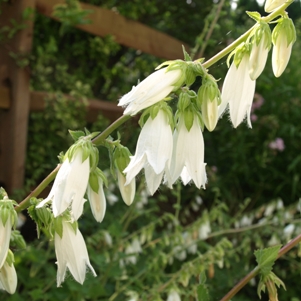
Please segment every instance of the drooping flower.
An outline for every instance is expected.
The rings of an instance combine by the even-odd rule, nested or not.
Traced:
[[[193,119],[191,128],[188,130],[185,124],[185,116],[182,114],[179,119],[178,125],[174,132],[173,139],[174,146],[173,151],[172,160],[170,166],[170,171],[167,175],[167,183],[170,187],[180,176],[185,186],[192,179],[197,188],[203,187],[204,189],[207,179],[204,160],[204,142],[201,128],[199,118],[195,113],[192,117]]]
[[[17,220],[17,214],[13,206],[13,201],[9,199],[6,195],[3,200],[0,200],[0,268],[2,267],[5,262],[6,259],[8,254],[12,228],[13,226],[15,227]]]
[[[113,156],[113,158],[117,173],[118,183],[119,188],[123,201],[129,206],[131,205],[134,199],[136,190],[136,184],[135,177],[131,180],[129,184],[126,185],[126,178],[124,172],[123,172],[130,162],[131,153],[130,152],[127,147],[121,146],[123,145],[118,145],[115,150]]]
[[[148,190],[152,195],[156,191],[162,180],[165,169],[169,166],[173,145],[172,131],[168,115],[166,114],[166,110],[160,109],[157,113],[155,117],[149,116],[140,133],[137,144],[135,155],[131,157],[130,163],[124,171],[126,175],[126,181],[125,185],[128,185],[140,171],[144,167],[146,181]]]
[[[238,66],[236,64],[234,60],[229,69],[224,82],[221,95],[222,101],[221,105],[219,107],[219,117],[223,114],[228,104],[229,108],[230,118],[235,129],[247,116],[247,122],[249,127],[252,128],[250,117],[251,109],[254,95],[255,91],[256,81],[251,79],[248,72],[249,66],[249,56],[246,52],[242,58]]]
[[[91,209],[92,213],[94,217],[97,222],[102,222],[103,219],[105,214],[106,208],[106,200],[103,188],[104,182],[106,182],[106,178],[102,171],[98,168],[97,168],[92,172],[91,172],[87,189],[87,194]]]
[[[10,265],[6,260],[3,265],[0,269],[0,289],[7,291],[10,294],[14,294],[16,290],[17,284],[17,276],[16,271],[13,264]]]
[[[269,25],[265,22],[260,21],[256,26],[253,31],[252,36],[251,50],[249,62],[249,75],[252,80],[256,80],[262,72],[266,64],[268,53],[271,47],[271,33]]]
[[[124,112],[125,115],[135,115],[140,111],[155,104],[163,99],[169,95],[175,88],[182,84],[183,80],[183,72],[179,69],[175,69],[169,70],[167,66],[167,68],[163,68],[153,73],[137,85],[133,87],[131,91],[123,96],[119,101],[119,106],[127,106]]]
[[[274,29],[272,35],[272,41],[274,46],[272,54],[272,66],[275,77],[280,77],[286,68],[288,64],[291,55],[292,47],[296,40],[296,33],[293,21],[289,18],[286,17],[279,20],[278,23]]]
[[[276,9],[280,6],[286,2],[288,1],[286,0],[267,0],[265,3],[264,10],[269,13]]]
[[[67,157],[59,170],[54,182],[51,190],[47,198],[36,207],[40,207],[52,199],[52,207],[54,218],[61,214],[71,205],[72,211],[72,216],[76,221],[83,212],[84,196],[88,184],[90,168],[89,157],[83,161],[83,153],[80,148],[71,159]]]
[[[81,233],[78,228],[63,218],[58,217],[60,225],[58,228],[61,230],[55,232],[55,249],[57,260],[57,264],[58,268],[57,273],[57,286],[59,287],[65,278],[67,269],[68,269],[76,281],[82,284],[84,283],[86,272],[86,266],[90,269],[93,275],[96,276],[96,274],[90,262],[85,242]]]

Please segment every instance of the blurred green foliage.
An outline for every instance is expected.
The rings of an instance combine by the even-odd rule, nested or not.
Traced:
[[[69,276],[61,288],[56,288],[56,270],[53,243],[43,238],[30,243],[26,250],[14,250],[19,281],[18,293],[12,296],[0,292],[2,300],[88,300],[121,301],[134,300],[137,295],[140,301],[153,300],[166,300],[169,290],[174,288],[180,292],[183,301],[196,300],[201,284],[208,289],[212,300],[218,300],[256,264],[253,250],[279,243],[287,243],[294,234],[300,233],[300,209],[297,201],[300,197],[301,156],[300,151],[300,70],[301,60],[299,53],[301,46],[297,40],[288,68],[279,80],[273,77],[270,61],[264,72],[257,81],[257,94],[253,109],[253,129],[248,129],[244,123],[234,130],[225,114],[212,134],[205,131],[205,156],[209,181],[205,191],[199,191],[193,186],[182,187],[178,185],[171,191],[162,186],[153,198],[146,195],[143,176],[138,177],[140,184],[134,204],[129,208],[122,202],[114,179],[109,176],[110,184],[106,192],[109,205],[102,225],[95,225],[87,203],[84,216],[78,222],[87,244],[92,264],[98,275],[95,279],[88,273],[86,283],[82,287]],[[57,155],[68,148],[72,142],[67,130],[81,130],[85,127],[92,131],[102,131],[109,123],[101,115],[95,124],[86,124],[86,100],[91,97],[114,102],[134,85],[151,73],[162,60],[116,43],[112,35],[101,38],[82,32],[72,26],[86,22],[89,12],[80,10],[76,1],[72,0],[56,9],[56,16],[61,19],[61,23],[36,13],[35,18],[33,51],[29,59],[31,71],[31,89],[38,91],[51,92],[53,96],[46,100],[46,109],[41,113],[31,113],[29,130],[26,169],[26,185],[20,195],[29,191],[53,169],[58,162]],[[191,45],[202,47],[204,31],[214,18],[214,9],[212,0],[176,1],[145,1],[89,0],[88,3],[113,10],[130,19],[135,20],[173,36]],[[227,45],[253,24],[245,15],[244,10],[261,9],[255,1],[244,1],[240,0],[236,11],[231,10],[230,1],[226,1],[220,18],[208,43],[204,56],[209,58]],[[300,301],[299,275],[300,267],[300,250],[293,250],[275,265],[275,273],[286,283],[288,291],[279,290],[279,300]],[[134,132],[132,124],[126,124],[119,130],[124,144],[134,152],[138,129]],[[255,280],[233,299],[239,301],[257,300]],[[210,68],[210,72],[217,78],[224,78],[227,70],[226,58]],[[300,1],[296,1],[292,10],[299,38],[301,29],[300,14]],[[280,137],[286,147],[282,150],[273,149],[270,144]],[[107,151],[102,149],[100,163],[103,168],[109,167]],[[295,226],[292,233],[285,232],[285,227],[291,224]],[[204,272],[208,276],[204,284],[199,277]],[[72,95],[77,101],[71,101],[65,94]]]

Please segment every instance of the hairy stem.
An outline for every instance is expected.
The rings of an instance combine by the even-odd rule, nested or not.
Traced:
[[[247,283],[259,273],[259,268],[257,267],[254,269],[248,274],[238,283],[219,301],[228,301],[232,299]],[[277,259],[281,257],[281,256],[285,254],[294,247],[300,242],[301,242],[301,235],[300,233],[297,237],[292,240],[282,248],[280,250],[278,253]]]

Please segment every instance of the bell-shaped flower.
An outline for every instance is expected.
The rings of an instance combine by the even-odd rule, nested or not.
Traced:
[[[266,0],[264,8],[265,11],[269,13],[276,9],[283,4],[289,0]]]
[[[219,117],[223,114],[228,104],[229,107],[230,118],[232,123],[235,128],[247,117],[247,122],[249,127],[252,128],[250,116],[253,99],[255,91],[256,81],[252,80],[249,75],[249,54],[244,54],[238,66],[236,65],[235,61],[233,61],[228,71],[223,85],[221,97],[222,101],[219,107]]]
[[[136,175],[144,168],[146,181],[148,189],[151,195],[157,190],[162,180],[165,169],[169,166],[170,160],[172,154],[173,142],[171,124],[169,116],[170,116],[165,109],[160,109],[155,116],[150,115],[147,120],[142,129],[138,139],[135,155],[132,156],[129,164],[124,171],[126,175],[126,181],[125,185],[129,185]]]
[[[58,217],[55,223],[60,225],[56,227],[54,239],[55,243],[55,249],[57,260],[57,264],[58,268],[57,273],[57,286],[59,287],[65,278],[67,269],[68,269],[76,281],[82,284],[84,283],[86,272],[86,266],[90,269],[93,275],[96,276],[96,274],[90,262],[85,242],[81,233],[77,227],[76,223],[72,223],[61,217]]]
[[[286,68],[290,58],[293,44],[296,40],[296,35],[295,28],[293,22],[290,18],[285,17],[285,18],[280,19],[278,23],[274,29],[272,35],[273,48],[272,57],[272,66],[275,77],[280,77]]]
[[[16,225],[17,219],[17,215],[15,210],[14,209],[12,200],[8,199],[8,197],[4,197],[4,199],[0,201],[0,268],[2,267],[5,262],[6,259],[8,254],[11,235],[12,231],[12,227]]]
[[[129,184],[125,185],[126,181],[126,178],[123,173],[118,170],[117,169],[117,174],[119,190],[120,190],[123,201],[129,206],[131,205],[134,199],[135,194],[136,190],[136,183],[135,178],[132,179]]]
[[[199,117],[198,115],[193,113],[191,117],[191,128],[187,129],[185,122],[185,112],[180,117],[177,127],[174,132],[173,139],[174,146],[173,149],[173,153],[169,173],[166,173],[168,186],[170,186],[180,177],[185,185],[192,180],[198,188],[203,187],[204,189],[207,180],[204,159],[204,142]]]
[[[89,183],[87,189],[87,193],[88,199],[90,203],[91,210],[96,221],[101,223],[103,219],[105,214],[106,208],[106,200],[103,188],[104,181],[106,184],[106,178],[105,176],[100,169],[96,168],[95,171],[91,172],[89,179]]]
[[[163,68],[153,73],[137,85],[133,87],[131,91],[123,96],[119,101],[119,106],[127,106],[124,112],[125,115],[135,115],[140,111],[155,104],[160,101],[166,97],[177,87],[182,84],[183,72],[179,69],[175,69],[169,70],[167,66],[167,68]]]
[[[218,106],[221,100],[220,92],[215,80],[211,75],[208,75],[202,79],[202,85],[198,91],[197,104],[202,113],[202,118],[204,123],[206,127],[209,131],[213,131],[215,129],[218,119]]]
[[[271,33],[269,25],[262,21],[257,24],[252,33],[251,51],[249,61],[249,75],[252,80],[256,80],[260,75],[264,69],[267,59],[269,51],[271,47]]]
[[[6,260],[3,265],[0,269],[0,289],[7,291],[10,294],[14,294],[16,290],[17,284],[17,276],[16,271],[12,262],[10,265]]]
[[[171,290],[168,295],[167,301],[181,301],[181,300],[180,296],[176,290]]]
[[[131,180],[129,184],[126,184],[126,178],[124,172],[125,168],[129,165],[130,161],[131,154],[127,147],[123,147],[120,143],[116,148],[113,155],[113,158],[116,169],[119,189],[123,200],[129,207],[133,202],[136,190],[136,184],[135,177]]]

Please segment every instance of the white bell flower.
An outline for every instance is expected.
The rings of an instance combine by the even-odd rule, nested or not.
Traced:
[[[62,223],[62,238],[56,231],[54,240],[55,242],[55,249],[57,260],[58,271],[57,272],[57,286],[59,287],[63,281],[64,281],[67,269],[68,269],[76,281],[82,284],[84,283],[86,272],[86,266],[90,269],[93,275],[96,276],[96,274],[93,268],[90,263],[88,254],[85,242],[81,233],[78,229],[74,229],[70,223],[70,222],[64,220]]]
[[[131,91],[123,96],[119,101],[118,106],[127,106],[124,112],[125,115],[133,115],[137,114],[141,110],[151,106],[160,101],[170,94],[175,88],[175,84],[181,79],[183,73],[179,69],[167,71],[167,68],[163,68],[157,71],[156,71],[149,76],[137,85],[133,87]]]
[[[124,171],[126,175],[126,181],[125,185],[129,185],[136,175],[144,168],[146,181],[148,190],[152,195],[156,191],[162,180],[164,172],[169,166],[173,147],[173,140],[172,131],[167,117],[163,110],[159,110],[157,115],[153,120],[150,116],[142,128],[139,136],[136,149],[135,155],[132,156],[129,164]]]
[[[97,178],[98,184],[97,191],[94,191],[89,182],[87,189],[87,194],[91,209],[93,215],[96,221],[100,223],[103,219],[106,211],[106,198],[104,193],[103,184],[103,180],[99,177]]]
[[[174,145],[172,159],[170,166],[170,171],[167,175],[167,183],[169,187],[180,177],[185,185],[192,180],[193,180],[197,188],[203,187],[204,189],[207,180],[204,159],[204,142],[201,127],[197,115],[194,115],[193,119],[193,123],[190,131],[187,130],[184,119],[183,114],[179,120],[177,128],[174,132],[173,138],[174,140]]]
[[[272,36],[273,47],[272,56],[272,64],[273,72],[276,77],[280,77],[286,68],[288,64],[291,55],[292,47],[296,39],[296,35],[295,28],[293,22],[290,18],[283,18],[276,26],[273,31]]]
[[[0,269],[0,289],[7,291],[10,294],[14,294],[16,290],[17,284],[17,276],[16,271],[13,264],[9,265],[8,262],[5,261],[3,265]]]
[[[126,181],[126,177],[124,176],[122,172],[120,172],[117,168],[117,174],[119,190],[120,190],[122,198],[127,205],[130,206],[132,203],[134,199],[136,190],[136,183],[135,178],[132,179],[129,184],[125,185]]]
[[[289,0],[267,0],[265,3],[264,10],[269,13],[276,9],[283,4]]]
[[[268,55],[271,45],[271,33],[269,25],[266,23],[260,22],[255,28],[252,38],[253,39],[251,44],[252,46],[249,61],[249,74],[251,79],[256,80],[260,75],[264,69],[267,59]]]
[[[168,295],[167,301],[181,301],[180,295],[179,295],[177,291],[173,290],[171,290]]]
[[[11,216],[8,216],[8,217],[4,226],[3,221],[1,218],[1,214],[0,217],[0,269],[4,264],[8,253],[10,240],[11,234],[12,225]]]
[[[40,203],[37,207],[41,207],[51,200],[52,200],[52,209],[55,218],[61,214],[71,205],[71,216],[75,221],[80,217],[83,211],[83,206],[85,201],[84,196],[88,183],[90,170],[89,157],[83,161],[83,151],[79,148],[75,153],[70,162],[68,157],[66,158],[58,172],[54,182],[51,190],[47,198]]]
[[[235,129],[247,116],[247,122],[249,127],[252,128],[250,116],[253,99],[255,91],[256,81],[251,79],[248,72],[249,68],[249,57],[246,53],[242,59],[238,67],[237,67],[233,61],[228,71],[223,85],[221,97],[223,101],[219,107],[219,117],[223,114],[228,104],[229,106],[230,118]]]

